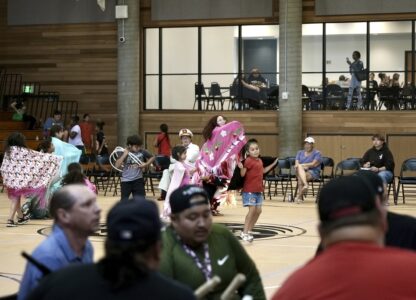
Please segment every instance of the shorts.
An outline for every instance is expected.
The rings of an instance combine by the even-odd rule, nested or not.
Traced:
[[[243,205],[244,207],[249,206],[261,206],[263,202],[263,197],[262,193],[258,192],[253,193],[251,192],[243,192],[242,195],[243,201]]]

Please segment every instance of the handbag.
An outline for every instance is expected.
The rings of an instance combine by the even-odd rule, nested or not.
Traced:
[[[367,80],[368,78],[368,69],[364,68],[366,69],[363,69],[359,71],[355,72],[355,77],[356,75],[357,80],[362,81]]]

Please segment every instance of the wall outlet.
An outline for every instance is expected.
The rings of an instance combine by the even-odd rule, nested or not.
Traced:
[[[287,100],[288,98],[289,93],[287,92],[282,92],[282,98],[283,100]]]

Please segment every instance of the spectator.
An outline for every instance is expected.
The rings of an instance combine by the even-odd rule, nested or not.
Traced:
[[[109,154],[108,147],[105,135],[103,129],[103,125],[104,127],[105,123],[99,120],[96,124],[96,132],[97,130],[96,137],[95,145],[96,157],[96,161],[98,165],[101,170],[105,169],[104,166],[109,164]]]
[[[43,126],[44,130],[44,134],[45,136],[49,136],[50,134],[49,132],[53,125],[58,125],[64,130],[62,135],[61,140],[66,141],[68,140],[68,132],[65,130],[63,129],[65,128],[64,123],[62,119],[62,115],[61,111],[57,110],[55,111],[54,112],[53,117],[48,118],[45,122]]]
[[[72,117],[72,121],[69,135],[69,139],[68,142],[76,147],[83,152],[81,153],[85,155],[85,146],[82,140],[82,134],[81,129],[78,123],[79,123],[79,117],[75,115],[75,116]]]
[[[383,136],[379,134],[375,134],[372,138],[373,143],[373,147],[366,151],[363,157],[360,161],[362,167],[367,169],[378,174],[383,181],[384,187],[387,191],[387,184],[393,180],[394,175],[394,169],[395,165],[393,156],[391,152],[385,143],[385,140]],[[387,200],[385,204],[388,204]]]
[[[386,210],[368,181],[360,176],[344,176],[335,179],[324,185],[318,197],[318,210],[320,222],[318,226],[324,249],[322,253],[314,258],[288,278],[274,296],[272,300],[323,299],[380,299],[414,299],[416,294],[416,287],[413,282],[413,271],[416,267],[416,254],[409,251],[392,248],[383,248],[385,233],[387,229]]]
[[[321,152],[315,149],[314,148],[315,141],[313,137],[307,137],[304,141],[304,150],[299,151],[296,156],[295,165],[296,174],[298,185],[297,198],[294,200],[298,203],[302,202],[304,194],[308,191],[308,182],[319,179],[321,170]]]
[[[259,88],[267,88],[268,84],[266,79],[261,75],[259,69],[257,68],[253,68],[250,73],[250,74],[247,79],[247,83],[248,83],[255,86]]]
[[[17,97],[13,101],[10,106],[12,107],[15,112],[14,116],[13,114],[13,119],[16,120],[20,120],[28,123],[28,128],[29,130],[33,130],[35,126],[36,122],[36,119],[32,116],[27,114],[26,111],[26,107],[24,101],[24,99]]]
[[[212,223],[212,218],[208,196],[202,187],[191,185],[181,187],[172,193],[170,199],[171,213],[171,223],[162,234],[163,249],[160,269],[162,273],[171,278],[185,284],[195,290],[213,276],[218,275],[221,279],[221,283],[213,289],[211,293],[207,295],[206,299],[218,299],[236,275],[240,273],[246,274],[247,280],[237,291],[240,296],[250,295],[254,299],[258,300],[265,299],[265,296],[260,276],[254,263],[231,232],[221,225]]]
[[[357,93],[358,100],[357,105],[357,109],[361,109],[362,107],[361,85],[361,81],[358,79],[357,74],[358,72],[363,71],[364,67],[362,62],[360,59],[361,55],[359,51],[354,51],[352,55],[353,61],[352,63],[348,57],[347,57],[346,61],[349,66],[351,77],[351,78],[348,95],[347,104],[347,109],[351,109],[352,107],[352,98],[355,90]]]
[[[131,300],[136,299],[147,299],[162,300],[166,299],[179,300],[185,300],[196,299],[190,289],[163,276],[157,271],[160,260],[161,245],[160,238],[161,226],[156,205],[148,200],[136,200],[119,202],[108,212],[107,223],[108,234],[105,244],[105,257],[95,264],[73,266],[49,275],[27,299],[32,300],[53,300],[58,299],[62,300],[119,299]]]
[[[84,185],[68,185],[56,192],[53,196],[50,203],[50,213],[54,219],[54,225],[51,233],[34,251],[31,256],[52,271],[55,271],[73,263],[93,263],[93,248],[87,237],[99,228],[100,214],[100,209],[97,204],[96,195]],[[32,289],[36,286],[43,275],[37,267],[28,262],[23,276],[18,295],[18,300],[24,300]]]
[[[94,137],[93,135],[94,131],[94,127],[92,123],[90,121],[90,115],[87,113],[83,115],[83,121],[79,123],[79,126],[81,130],[81,133],[82,141],[85,147],[85,150],[86,154],[92,154],[94,149]]]
[[[170,156],[171,152],[171,148],[170,141],[168,133],[168,126],[165,124],[161,124],[160,127],[160,131],[161,131],[157,136],[155,140],[154,145],[157,149],[158,153],[158,155]]]

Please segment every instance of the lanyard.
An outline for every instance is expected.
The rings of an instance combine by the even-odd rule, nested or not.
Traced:
[[[177,236],[178,239],[182,246],[184,250],[194,261],[199,270],[201,270],[204,275],[205,279],[208,280],[212,277],[212,271],[211,260],[209,254],[209,250],[208,243],[204,243],[203,247],[204,249],[204,258],[205,259],[201,260],[194,251],[182,242],[179,236]]]

